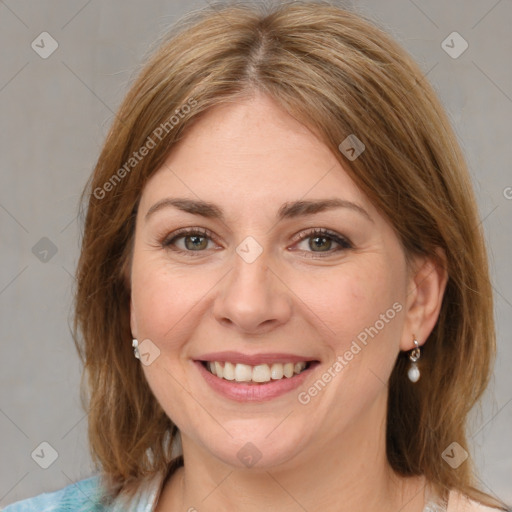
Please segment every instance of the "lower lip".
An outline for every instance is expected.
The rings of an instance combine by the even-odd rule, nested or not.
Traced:
[[[230,381],[218,377],[214,375],[205,368],[202,363],[198,361],[194,361],[204,379],[210,386],[214,390],[225,397],[240,402],[261,402],[271,400],[287,393],[295,389],[301,385],[307,377],[312,368],[309,368],[290,378],[283,377],[282,379],[260,384],[255,384],[242,382]]]

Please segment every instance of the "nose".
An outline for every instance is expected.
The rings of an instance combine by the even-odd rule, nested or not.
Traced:
[[[246,261],[236,252],[233,257],[235,267],[222,282],[222,287],[215,299],[213,310],[214,317],[223,325],[251,334],[263,334],[287,322],[291,316],[292,304],[291,293],[277,273],[268,266],[269,262],[264,251],[256,260],[250,263]]]

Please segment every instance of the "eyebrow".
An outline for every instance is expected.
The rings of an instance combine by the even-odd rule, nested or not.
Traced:
[[[348,208],[360,214],[373,223],[373,220],[365,209],[358,204],[338,198],[331,199],[311,200],[300,200],[292,202],[286,202],[280,207],[277,213],[277,218],[279,221],[318,213],[331,209],[340,208]],[[201,216],[207,218],[216,219],[224,222],[225,218],[222,209],[213,203],[185,198],[164,198],[151,206],[145,216],[146,221],[154,213],[165,208],[172,207],[188,213]]]

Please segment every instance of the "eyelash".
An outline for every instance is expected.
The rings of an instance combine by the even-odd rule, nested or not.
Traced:
[[[331,231],[324,228],[313,228],[300,233],[300,234],[294,237],[294,242],[301,242],[309,238],[322,237],[330,239],[339,245],[339,249],[326,251],[301,251],[305,253],[309,253],[311,258],[321,258],[329,256],[336,252],[352,249],[353,245],[348,239]],[[170,247],[179,239],[194,236],[205,237],[215,241],[213,235],[209,230],[202,228],[183,228],[173,233],[164,239],[161,243],[162,247],[167,248],[179,254],[186,254],[193,257],[201,255],[206,250],[193,251],[174,248]]]

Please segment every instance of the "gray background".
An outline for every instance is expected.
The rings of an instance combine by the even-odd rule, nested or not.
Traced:
[[[98,155],[102,141],[136,67],[146,53],[150,44],[186,11],[205,5],[205,1],[150,0],[145,2],[113,0],[104,3],[97,0],[49,1],[0,0],[0,43],[2,50],[0,73],[0,230],[1,252],[0,279],[0,435],[0,505],[62,487],[92,474],[86,438],[87,421],[78,399],[80,368],[69,329],[74,270],[78,254],[77,205],[80,193]],[[353,1],[354,6],[389,30],[419,62],[449,112],[470,164],[489,249],[495,294],[499,354],[494,377],[480,414],[474,414],[472,439],[484,489],[512,504],[512,342],[512,276],[510,263],[512,204],[512,189],[510,127],[512,104],[511,34],[512,8],[511,0],[390,0]],[[33,40],[46,30],[60,45],[51,56],[44,60],[30,47]],[[462,55],[454,60],[442,49],[441,42],[455,30],[470,44]],[[30,455],[45,440],[57,451],[58,457],[48,469],[42,469]],[[38,461],[49,462],[50,449]]]

